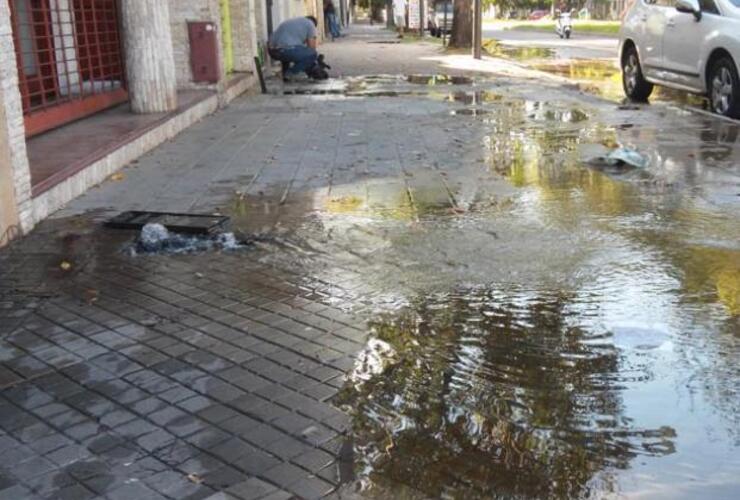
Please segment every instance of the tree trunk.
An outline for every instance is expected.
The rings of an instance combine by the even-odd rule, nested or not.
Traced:
[[[472,47],[472,42],[473,12],[471,0],[454,0],[453,15],[453,23],[450,37],[449,46],[456,48],[468,48]]]
[[[120,2],[126,58],[127,81],[132,110],[136,113],[155,113],[172,111],[177,108],[176,78],[168,3],[160,0],[129,0]]]

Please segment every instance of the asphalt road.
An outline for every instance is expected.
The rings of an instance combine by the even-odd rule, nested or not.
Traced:
[[[582,34],[575,31],[570,40],[560,39],[555,33],[508,30],[494,24],[484,24],[483,31],[483,38],[495,38],[505,45],[516,47],[533,47],[544,48],[553,50],[555,58],[600,59],[615,58],[617,53],[618,41],[617,37],[598,35]]]

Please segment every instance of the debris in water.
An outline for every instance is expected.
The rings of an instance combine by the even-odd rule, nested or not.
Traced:
[[[616,167],[629,166],[637,168],[646,168],[648,164],[648,158],[637,151],[630,148],[621,147],[611,151],[604,155],[594,157],[587,162],[592,165],[597,166]]]
[[[131,255],[164,253],[169,254],[181,254],[217,250],[226,251],[237,250],[247,246],[247,242],[239,239],[231,232],[207,236],[191,235],[182,235],[169,231],[164,225],[157,223],[148,223],[142,229],[138,239],[130,250]]]
[[[628,165],[639,168],[644,168],[647,166],[648,162],[647,158],[635,150],[630,148],[619,148],[606,155],[605,159],[608,164],[615,166]]]

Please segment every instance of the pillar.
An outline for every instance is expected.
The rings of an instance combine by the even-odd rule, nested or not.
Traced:
[[[11,26],[8,0],[0,0],[0,246],[32,228],[33,224],[31,193],[31,180],[25,141],[25,131],[13,37]]]
[[[254,72],[254,62],[253,57],[258,55],[257,38],[258,27],[256,22],[254,0],[231,0],[231,12],[234,58],[234,65],[233,69],[238,72]]]
[[[127,81],[132,110],[136,113],[155,113],[171,111],[177,109],[176,76],[170,24],[168,3],[161,0],[126,0],[119,3],[121,10],[126,61]]]

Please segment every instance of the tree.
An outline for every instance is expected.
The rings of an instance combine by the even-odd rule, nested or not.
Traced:
[[[449,46],[456,48],[470,48],[472,45],[472,32],[473,12],[471,0],[454,0],[453,15],[453,23],[450,38]]]

